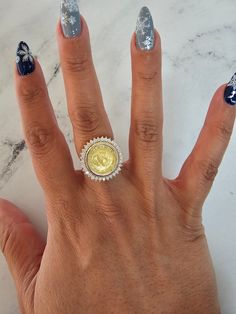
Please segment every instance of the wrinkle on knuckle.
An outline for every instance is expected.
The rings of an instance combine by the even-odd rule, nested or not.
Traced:
[[[200,238],[204,236],[205,232],[204,227],[202,223],[202,215],[200,211],[200,208],[195,206],[190,205],[189,202],[183,202],[180,207],[181,209],[181,217],[179,221],[180,222],[181,230],[186,239],[190,241],[190,242]]]
[[[82,105],[80,104],[79,106],[75,104],[74,106],[75,108],[70,114],[73,125],[73,127],[83,133],[91,133],[98,129],[100,122],[100,118],[98,112],[95,110],[91,108],[96,107],[97,104],[93,103],[89,103],[89,104],[80,106]]]
[[[24,104],[29,105],[31,105],[40,102],[42,99],[43,98],[47,96],[47,94],[44,88],[39,86],[31,86],[27,85],[27,87],[22,87],[20,92],[21,98]]]
[[[204,227],[201,223],[201,225],[197,224],[197,222],[194,224],[192,220],[191,223],[186,222],[182,224],[182,229],[183,235],[185,238],[187,242],[195,242],[200,240],[200,241],[206,238],[205,233]]]
[[[141,212],[142,218],[146,219],[150,222],[156,223],[158,219],[157,215],[157,211],[155,207],[151,206],[145,206],[141,208]]]
[[[143,83],[148,84],[152,85],[155,80],[157,76],[158,72],[157,70],[147,70],[143,71],[138,71],[137,75],[139,80],[145,82]]]
[[[229,124],[223,121],[219,123],[217,123],[215,127],[217,136],[226,143],[228,142],[232,134],[232,129],[229,125]]]
[[[135,132],[139,139],[143,142],[150,143],[154,143],[159,141],[160,133],[160,131],[156,121],[152,118],[147,119],[143,118],[145,119],[137,119],[135,122]]]
[[[103,207],[100,211],[100,215],[101,213],[106,219],[111,220],[116,219],[122,216],[122,212],[120,208],[117,206],[113,205],[112,207],[104,206]]]
[[[209,160],[202,160],[199,162],[199,166],[202,176],[204,180],[209,182],[213,182],[218,173],[218,170],[219,166],[217,162],[212,159],[207,159]]]
[[[83,73],[92,69],[92,64],[91,57],[88,55],[80,55],[82,56],[72,57],[67,57],[64,61],[64,66],[65,70],[71,73]]]
[[[122,214],[122,212],[120,204],[116,204],[118,203],[114,201],[108,199],[109,197],[109,195],[107,199],[104,199],[103,197],[99,197],[99,201],[100,207],[99,205],[100,211],[99,209],[99,214],[103,214],[102,215],[107,218],[112,218],[120,217]]]
[[[15,230],[13,227],[13,223],[7,222],[0,230],[0,247],[4,255],[6,255],[6,252],[10,250],[13,245],[15,241],[14,238],[15,240],[16,235]]]
[[[114,222],[119,222],[119,221],[123,224],[127,223],[126,222],[126,217],[125,212],[120,203],[111,196],[110,196],[105,193],[102,197],[102,195],[99,196],[99,201],[98,199],[99,206],[98,206],[96,211],[98,215],[102,216],[103,219],[107,222],[109,226],[112,226]]]
[[[36,154],[46,154],[51,150],[54,137],[54,131],[51,129],[43,127],[39,125],[33,125],[35,126],[30,126],[26,128],[25,134],[26,140],[29,145],[31,150]]]

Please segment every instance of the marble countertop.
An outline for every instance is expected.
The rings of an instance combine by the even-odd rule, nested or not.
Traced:
[[[236,4],[235,0],[173,0],[157,1],[121,0],[117,1],[101,0],[80,0],[81,12],[89,24],[94,59],[106,106],[117,140],[128,158],[128,136],[130,113],[130,99],[131,79],[129,46],[131,35],[134,30],[138,12],[143,5],[147,5],[151,10],[155,24],[162,37],[163,61],[164,110],[165,115],[164,136],[164,174],[169,177],[174,177],[196,141],[212,96],[217,87],[228,80],[236,70],[236,29],[235,16]],[[55,35],[55,27],[59,13],[59,0],[22,1],[9,0],[0,2],[0,45],[1,49],[0,84],[0,195],[14,202],[25,211],[41,233],[45,234],[47,228],[43,205],[43,195],[32,168],[31,161],[23,139],[19,113],[17,106],[13,84],[13,65],[17,43],[21,40],[28,42],[40,61],[46,77],[50,94],[59,123],[69,143],[76,165],[77,161],[66,106]],[[235,158],[236,154],[236,136],[235,131],[211,193],[206,201],[204,209],[204,223],[215,267],[223,314],[231,314],[236,313],[236,172]],[[0,314],[14,314],[19,313],[15,289],[3,256],[0,254]]]

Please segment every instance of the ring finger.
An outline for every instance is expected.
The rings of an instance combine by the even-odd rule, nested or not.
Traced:
[[[148,189],[148,191],[156,189],[150,189],[150,185],[145,183],[149,181],[156,186],[157,182],[161,179],[162,141],[162,127],[163,123],[162,100],[161,65],[161,44],[159,35],[155,30],[150,12],[147,7],[143,7],[140,12],[136,29],[136,33],[132,38],[131,46],[132,64],[132,108],[130,134],[130,156],[133,172],[140,182],[144,182]]]

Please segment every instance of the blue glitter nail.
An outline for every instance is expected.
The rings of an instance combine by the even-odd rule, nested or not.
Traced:
[[[155,42],[154,44],[155,39],[154,34],[154,29],[153,20],[150,12],[148,8],[147,7],[143,7],[140,11],[137,22],[136,27],[136,44],[139,49],[144,50],[149,50],[153,49]]]
[[[78,2],[77,0],[61,0],[61,23],[64,35],[68,38],[76,37],[76,36],[80,35],[81,31],[81,21],[79,9]]]

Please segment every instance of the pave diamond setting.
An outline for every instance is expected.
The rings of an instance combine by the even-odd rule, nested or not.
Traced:
[[[123,158],[120,148],[112,139],[105,137],[98,137],[91,140],[85,144],[80,154],[80,160],[83,172],[91,179],[97,181],[107,181],[115,177],[121,170]]]

